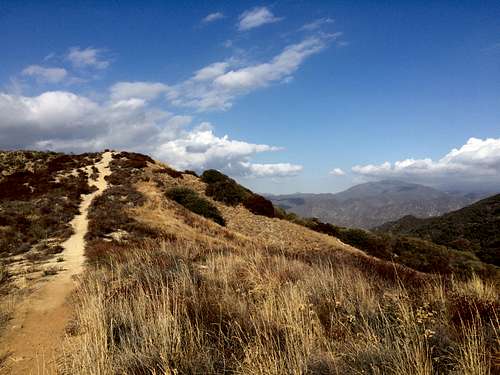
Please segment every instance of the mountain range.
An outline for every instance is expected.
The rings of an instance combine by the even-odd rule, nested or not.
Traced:
[[[315,217],[326,222],[341,226],[363,228],[367,229],[381,225],[386,222],[396,220],[407,215],[423,218],[437,216],[461,208],[474,202],[482,197],[478,194],[449,193],[423,185],[394,180],[382,180],[382,181],[363,183],[336,194],[327,193],[323,194],[305,194],[301,193],[285,195],[266,195],[274,204],[288,211],[303,217]]]

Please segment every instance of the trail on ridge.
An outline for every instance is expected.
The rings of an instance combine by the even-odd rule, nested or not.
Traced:
[[[80,205],[80,213],[70,222],[75,233],[61,245],[65,250],[60,254],[64,259],[64,263],[52,263],[64,266],[62,270],[18,305],[0,343],[0,354],[6,352],[10,354],[7,360],[7,368],[0,371],[0,373],[13,374],[51,374],[56,373],[56,359],[71,311],[65,302],[76,286],[74,277],[83,271],[85,259],[84,253],[85,247],[85,242],[84,238],[88,229],[88,211],[92,200],[107,188],[105,177],[111,174],[109,164],[112,158],[111,152],[104,152],[100,161],[95,164],[99,174],[96,181],[89,179],[89,185],[98,187],[96,191],[83,196]],[[90,171],[91,166],[86,169]]]

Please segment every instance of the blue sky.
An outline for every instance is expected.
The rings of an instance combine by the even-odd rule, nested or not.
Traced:
[[[334,192],[369,179],[395,178],[447,188],[489,188],[500,184],[500,5],[495,1],[374,2],[300,1],[248,2],[221,1],[73,2],[3,1],[0,6],[0,148],[38,148],[80,152],[109,147],[130,149],[150,154],[179,168],[200,170],[213,167],[224,171],[256,191],[278,193],[301,192]]]

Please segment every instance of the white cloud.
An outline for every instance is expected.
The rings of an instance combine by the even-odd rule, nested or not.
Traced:
[[[110,87],[111,97],[114,100],[120,100],[132,98],[138,98],[150,100],[157,98],[160,94],[165,93],[169,90],[168,86],[164,84],[155,82],[119,82]]]
[[[281,176],[298,173],[302,167],[289,164],[252,164],[251,157],[258,153],[279,151],[281,148],[264,144],[255,144],[233,139],[226,135],[222,137],[216,135],[212,126],[205,122],[191,129],[192,116],[176,115],[150,106],[145,98],[125,97],[100,103],[74,93],[62,91],[50,91],[37,96],[30,97],[0,93],[0,149],[22,148],[33,149],[50,149],[83,152],[107,148],[126,149],[150,154],[176,167],[183,169],[200,169],[216,168],[234,176],[250,176],[254,177]]]
[[[344,176],[345,174],[345,172],[340,168],[335,168],[329,172],[330,175],[337,176]]]
[[[274,16],[272,12],[266,7],[256,7],[242,13],[239,17],[238,28],[240,31],[244,31],[259,27],[263,25],[277,22],[283,19],[279,17]]]
[[[241,165],[244,169],[245,175],[252,177],[282,177],[295,176],[303,170],[303,166],[287,163],[270,163],[264,164],[245,162],[241,162]]]
[[[68,92],[60,91],[50,91],[34,97],[29,97],[16,95],[0,94],[0,148],[48,148],[66,151],[88,151],[108,147],[132,149],[140,149],[145,152],[150,152],[159,141],[163,133],[167,134],[167,130],[176,128],[178,124],[178,117],[168,112],[148,107],[146,102],[140,99],[131,99],[115,102],[98,103],[88,98]]]
[[[34,77],[36,79],[41,82],[54,83],[58,83],[64,80],[68,75],[67,71],[63,68],[47,68],[37,65],[32,65],[27,67],[22,71],[22,75]]]
[[[204,81],[216,78],[221,75],[224,74],[229,66],[229,63],[225,62],[216,62],[201,69],[196,72],[192,80],[199,81]]]
[[[280,148],[263,144],[254,144],[242,141],[230,139],[227,135],[219,137],[214,134],[212,126],[208,123],[203,123],[190,131],[180,133],[176,138],[158,145],[153,153],[161,159],[168,161],[178,168],[183,169],[189,168],[198,169],[214,168],[226,171],[234,175],[243,175],[249,167],[249,163],[248,158],[257,153],[276,151],[280,150]]]
[[[133,110],[144,107],[146,105],[146,101],[143,99],[135,98],[131,98],[129,99],[120,100],[116,102],[115,102],[110,106],[115,109],[129,109]]]
[[[323,41],[317,38],[312,38],[304,40],[300,43],[289,46],[281,53],[274,58],[271,62],[256,65],[236,70],[232,70],[215,78],[214,83],[217,86],[229,90],[242,90],[253,89],[265,86],[274,81],[278,81],[292,74],[307,57],[322,50],[325,45]]]
[[[462,147],[454,149],[440,159],[435,161],[429,158],[419,159],[410,158],[392,163],[387,161],[378,165],[371,164],[354,166],[351,170],[360,175],[372,178],[389,178],[410,180],[431,185],[455,186],[477,184],[496,184],[500,185],[500,138],[491,138],[485,139],[471,138]]]
[[[43,138],[61,137],[68,138],[81,135],[95,135],[100,134],[100,129],[92,115],[97,110],[97,105],[88,99],[67,92],[53,91],[34,97],[11,95],[0,93],[0,148],[19,147],[26,147]]]
[[[210,23],[224,18],[224,14],[221,12],[215,12],[208,15],[204,18],[203,17],[202,23]]]
[[[79,47],[71,47],[67,53],[66,58],[72,63],[74,67],[79,68],[91,67],[98,69],[105,69],[110,65],[110,61],[102,59],[101,56],[104,50],[90,47],[83,49]]]
[[[317,30],[323,26],[327,24],[331,24],[334,23],[334,20],[330,18],[320,18],[304,25],[300,28],[300,30],[305,31],[313,31]]]
[[[268,62],[245,66],[240,68],[233,67],[230,71],[231,63],[227,62],[218,62],[198,70],[192,78],[172,87],[168,95],[169,100],[175,105],[195,108],[200,111],[217,109],[222,110],[229,109],[236,97],[277,82],[287,82],[291,81],[291,76],[308,57],[319,52],[326,47],[328,39],[318,36],[305,39],[298,43],[287,46],[283,51]]]

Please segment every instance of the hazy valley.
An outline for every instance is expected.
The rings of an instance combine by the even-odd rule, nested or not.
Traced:
[[[316,217],[323,221],[342,226],[369,229],[400,218],[407,215],[411,215],[422,218],[440,215],[463,207],[470,204],[484,196],[484,194],[448,193],[426,186],[393,180],[375,181],[354,186],[342,192],[334,194],[308,194],[268,195],[269,199],[275,204],[289,211],[305,217]]]

